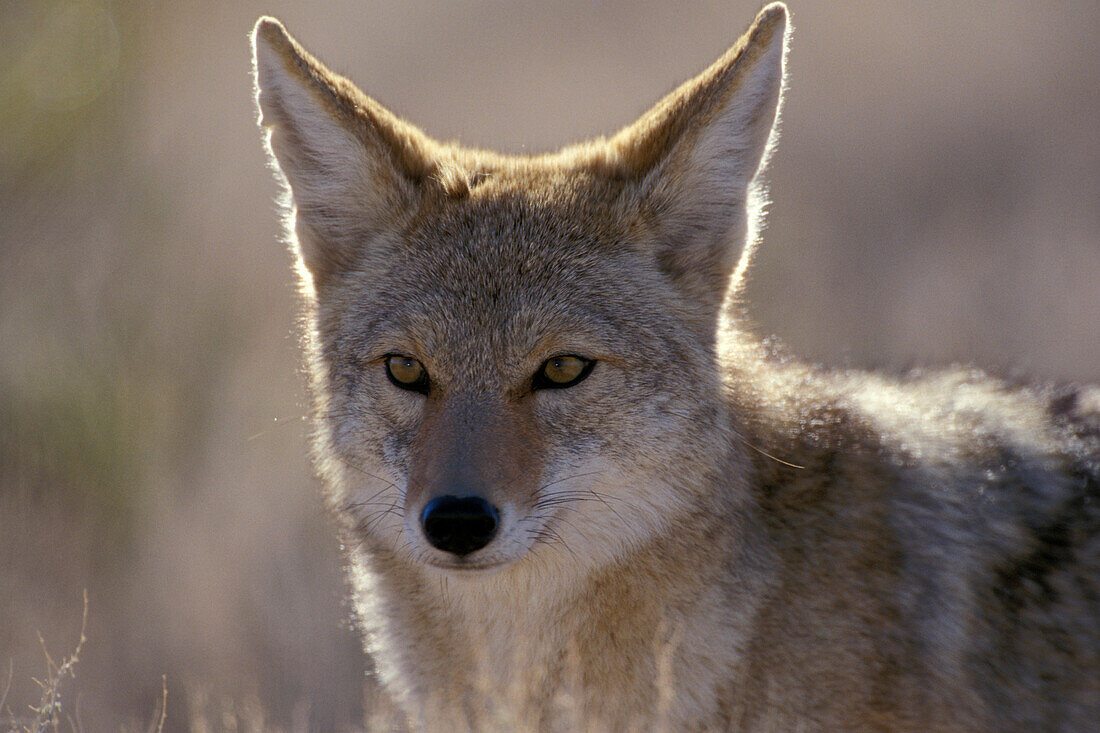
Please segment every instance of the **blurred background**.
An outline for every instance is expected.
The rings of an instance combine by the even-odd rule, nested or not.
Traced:
[[[0,730],[33,716],[50,654],[56,663],[77,646],[85,588],[89,613],[76,677],[62,687],[62,727],[89,731],[144,730],[156,721],[167,678],[167,730],[344,730],[362,726],[375,704],[344,599],[338,550],[308,464],[291,258],[278,241],[274,185],[254,122],[248,32],[259,13],[277,14],[304,44],[375,97],[437,137],[516,153],[537,152],[617,129],[723,52],[749,23],[761,3],[636,1],[286,2],[16,0],[0,4],[0,456],[0,697]],[[798,354],[831,364],[898,369],[959,361],[1056,380],[1100,380],[1100,4],[1093,2],[791,2],[795,27],[782,141],[768,177],[774,202],[748,294],[752,319]]]

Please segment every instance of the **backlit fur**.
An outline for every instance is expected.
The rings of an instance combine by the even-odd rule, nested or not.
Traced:
[[[935,372],[900,379],[816,368],[770,353],[738,320],[736,303],[760,218],[760,176],[775,138],[789,32],[787,10],[773,3],[728,53],[616,135],[538,157],[512,157],[435,142],[310,57],[274,19],[261,18],[254,32],[258,108],[274,168],[286,187],[287,234],[297,255],[305,309],[304,334],[315,412],[314,455],[341,532],[364,644],[385,687],[416,729],[539,730],[1086,730],[1100,718],[1100,390],[1008,384],[976,371]],[[480,495],[500,509],[500,534],[485,548],[460,558],[431,546],[417,520],[427,501],[443,494]],[[532,376],[547,358],[564,353],[597,360],[590,377],[569,389],[532,391]],[[384,361],[392,353],[419,359],[432,379],[428,396],[400,389],[386,379]]]

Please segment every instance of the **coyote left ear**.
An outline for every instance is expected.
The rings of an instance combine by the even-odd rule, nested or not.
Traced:
[[[645,221],[655,228],[658,241],[656,256],[660,267],[690,298],[716,309],[721,306],[729,288],[739,285],[755,235],[757,220],[763,202],[756,178],[766,164],[776,127],[783,87],[788,18],[785,6],[777,2],[764,8],[738,43],[703,73],[682,85],[634,123],[608,141],[620,174],[636,183],[634,202]]]

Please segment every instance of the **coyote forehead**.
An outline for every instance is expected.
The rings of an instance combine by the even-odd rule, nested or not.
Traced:
[[[692,361],[705,362],[709,345],[696,334],[684,334],[682,312],[688,308],[644,251],[650,245],[642,224],[613,225],[594,216],[563,221],[554,204],[487,195],[483,201],[455,201],[437,218],[409,226],[386,264],[372,269],[370,277],[346,278],[337,297],[318,298],[317,324],[326,336],[354,345],[365,355],[402,346],[416,349],[418,357],[433,361],[435,378],[499,380],[510,385],[530,375],[530,359],[542,360],[555,349],[589,351],[624,367],[631,360],[635,369],[679,363],[681,373]],[[652,338],[638,339],[639,330],[644,330]]]

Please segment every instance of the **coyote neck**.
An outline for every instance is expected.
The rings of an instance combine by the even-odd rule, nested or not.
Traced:
[[[716,679],[715,660],[707,659],[705,639],[737,627],[745,633],[751,628],[753,583],[745,582],[730,599],[731,585],[721,578],[726,563],[711,564],[715,555],[696,551],[709,532],[700,525],[701,534],[686,538],[662,538],[624,562],[589,571],[585,577],[529,566],[513,568],[493,576],[467,579],[429,575],[419,570],[380,565],[380,558],[363,559],[375,572],[355,574],[362,622],[376,659],[391,662],[377,672],[410,701],[433,700],[422,714],[426,721],[457,708],[475,724],[486,715],[510,729],[575,729],[598,719],[613,727],[640,721],[666,720],[670,725],[690,717],[692,711],[676,707],[685,687],[717,704],[721,690],[706,689],[702,679]],[[730,609],[718,622],[699,623],[704,606]],[[671,558],[683,559],[687,553],[696,558],[693,573],[671,565]],[[402,691],[398,680],[415,685]]]

